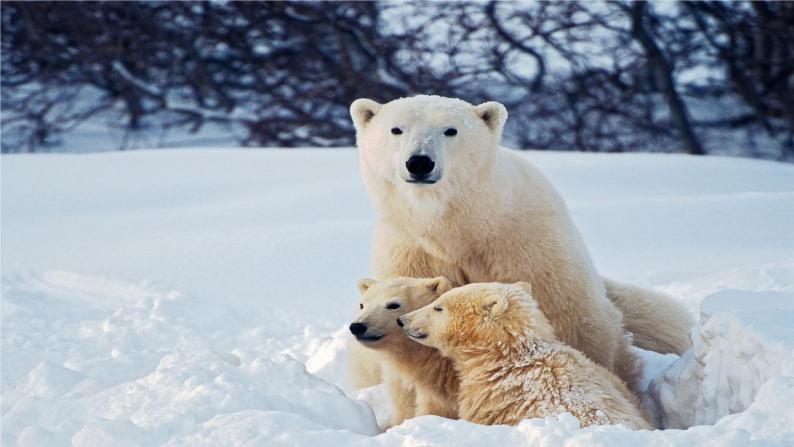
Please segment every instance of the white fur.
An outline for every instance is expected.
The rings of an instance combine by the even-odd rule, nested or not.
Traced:
[[[383,372],[383,379],[392,402],[394,412],[388,426],[400,424],[403,420],[421,415],[436,415],[457,419],[457,376],[450,360],[442,357],[436,350],[414,342],[403,334],[396,321],[398,317],[427,305],[449,289],[448,281],[444,278],[394,278],[379,282],[366,279],[358,282],[361,295],[361,307],[354,322],[366,326],[366,332],[359,334],[356,351],[357,355],[369,353],[368,361],[378,360]],[[389,308],[389,303],[400,307]]]
[[[593,360],[631,382],[637,366],[628,352],[621,311],[607,298],[603,281],[598,274],[560,196],[540,171],[514,152],[498,146],[508,113],[501,104],[490,102],[475,106],[457,99],[429,96],[400,99],[381,105],[369,100],[357,100],[351,106],[351,114],[356,124],[361,174],[378,217],[373,238],[373,270],[377,278],[446,276],[456,286],[476,282],[507,282],[527,281],[533,285],[536,299],[562,341],[580,350]],[[434,157],[437,182],[431,185],[406,182],[405,163],[410,155],[422,151]],[[459,132],[453,137],[444,136],[444,130],[452,126]],[[402,128],[402,135],[391,134],[392,127]],[[621,303],[632,302],[632,297],[622,297]],[[363,374],[365,367],[353,366]],[[647,329],[653,335],[654,327]]]

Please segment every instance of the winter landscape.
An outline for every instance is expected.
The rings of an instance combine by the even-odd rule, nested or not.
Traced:
[[[430,447],[463,446],[794,446],[794,65],[794,2],[776,1],[330,1],[148,1],[100,2],[3,0],[0,4],[0,439],[2,447],[116,446],[337,446]],[[410,323],[393,315],[456,284],[502,281],[466,303],[475,316],[449,326],[450,339],[465,340],[486,319],[493,337],[478,338],[477,353],[503,357],[476,365],[463,398],[465,374],[440,357],[444,343],[426,331],[438,303]],[[409,297],[361,295],[360,278],[448,276],[414,282],[423,288]],[[396,368],[359,387],[371,366],[384,366],[366,345],[397,349],[405,382],[393,387]],[[598,275],[669,295],[644,292],[605,290]],[[393,397],[425,380],[434,384],[405,400]],[[512,305],[526,320],[502,317]],[[533,331],[543,332],[541,343],[526,344]],[[550,322],[536,327],[538,308]]]
[[[680,358],[644,353],[644,402],[671,430],[635,431],[615,425],[581,429],[571,415],[528,420],[515,427],[483,426],[431,416],[418,417],[381,434],[377,423],[390,413],[387,395],[379,387],[353,392],[345,381],[346,329],[358,304],[355,280],[369,275],[369,242],[374,216],[360,180],[355,150],[235,150],[187,149],[86,154],[3,155],[2,165],[2,444],[10,446],[287,445],[694,445],[792,445],[794,437],[794,271],[794,167],[787,164],[730,158],[651,154],[590,154],[529,151],[521,154],[541,168],[561,191],[602,275],[665,291],[685,303],[699,322],[691,333],[694,349]]]

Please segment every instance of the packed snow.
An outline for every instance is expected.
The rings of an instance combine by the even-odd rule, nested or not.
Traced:
[[[682,300],[700,320],[691,333],[695,348],[681,357],[644,352],[643,400],[668,430],[635,431],[619,426],[580,427],[570,414],[524,421],[516,427],[478,425],[431,416],[418,417],[382,433],[378,425],[391,411],[382,386],[353,392],[345,381],[346,326],[358,303],[355,280],[369,275],[368,262],[373,215],[360,180],[354,150],[221,150],[137,151],[79,155],[2,155],[2,446],[403,445],[610,445],[792,445],[794,439],[794,165],[717,157],[701,158],[676,155],[525,152],[561,191],[600,271],[607,276],[662,290]]]
[[[751,405],[760,387],[769,380],[782,376],[794,378],[794,293],[776,292],[745,292],[733,290],[724,290],[706,297],[701,304],[700,324],[692,333],[693,348],[679,359],[663,374],[653,380],[651,386],[652,397],[661,407],[657,409],[662,427],[685,428],[694,425],[713,424],[726,415],[742,412]]]

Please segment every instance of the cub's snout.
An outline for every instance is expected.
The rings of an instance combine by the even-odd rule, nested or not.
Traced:
[[[362,335],[362,334],[366,333],[367,329],[367,325],[362,323],[356,322],[350,324],[349,328],[351,333],[356,336]]]
[[[372,344],[382,339],[385,334],[381,333],[373,333],[378,331],[374,329],[370,330],[371,328],[365,323],[359,322],[355,322],[350,324],[349,329],[351,333],[355,336],[358,341],[368,344]]]
[[[401,328],[403,333],[410,338],[417,341],[425,339],[427,335],[417,323],[412,318],[413,314],[420,311],[416,311],[402,316],[397,319],[397,325]]]

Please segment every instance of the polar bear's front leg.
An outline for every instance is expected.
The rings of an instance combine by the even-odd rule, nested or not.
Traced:
[[[458,419],[456,403],[449,399],[445,399],[431,392],[417,388],[416,397],[416,416],[425,415],[435,415],[453,419]]]
[[[360,389],[370,387],[382,383],[382,374],[381,359],[376,352],[363,346],[357,341],[351,338],[348,342],[348,382],[353,389]]]
[[[388,426],[383,428],[399,425],[405,420],[416,416],[416,391],[414,387],[406,383],[401,377],[387,374],[385,380],[385,384],[393,406],[393,414]]]

